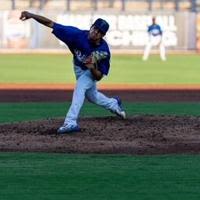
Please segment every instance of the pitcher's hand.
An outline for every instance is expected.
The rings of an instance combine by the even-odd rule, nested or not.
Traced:
[[[32,14],[27,11],[22,11],[24,12],[21,12],[20,20],[24,21],[31,18],[32,16]]]

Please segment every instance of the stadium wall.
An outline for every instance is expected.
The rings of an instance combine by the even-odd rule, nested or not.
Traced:
[[[113,12],[114,13],[98,12],[76,13],[69,12],[61,13],[57,12],[33,11],[34,12],[52,19],[59,23],[76,26],[82,29],[89,29],[89,28],[94,20],[99,17],[105,18],[110,24],[110,30],[106,37],[106,38],[112,50],[126,50],[128,51],[135,50],[139,52],[143,49],[148,39],[147,28],[151,21],[152,16],[157,16],[157,21],[161,26],[163,30],[165,44],[169,50],[181,51],[182,50],[191,50],[195,51],[199,46],[199,15],[191,12],[173,12],[151,13]],[[41,49],[46,50],[53,49],[62,50],[66,49],[65,45],[52,36],[50,29],[40,25],[33,20],[23,22],[19,21],[20,11],[4,11],[0,12],[0,50],[11,49],[30,49],[28,50]]]

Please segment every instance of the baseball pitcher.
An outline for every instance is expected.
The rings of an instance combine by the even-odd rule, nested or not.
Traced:
[[[101,80],[104,75],[108,75],[110,66],[110,51],[108,46],[106,42],[103,38],[108,30],[110,25],[104,20],[100,18],[96,20],[90,28],[90,30],[81,30],[76,27],[72,26],[66,26],[56,23],[48,18],[25,11],[21,13],[20,19],[23,21],[31,18],[44,25],[52,29],[52,33],[60,40],[66,44],[73,55],[73,62],[74,70],[77,82],[73,94],[72,102],[64,121],[63,125],[56,131],[60,134],[75,132],[81,131],[78,122],[78,117],[82,106],[84,102],[85,97],[91,102],[95,104],[99,105],[109,110],[125,120],[126,117],[125,111],[122,108],[121,104],[121,100],[117,97],[113,98],[109,98],[97,90],[96,83]]]

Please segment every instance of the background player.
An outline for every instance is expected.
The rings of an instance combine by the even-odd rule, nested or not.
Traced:
[[[65,43],[69,48],[73,55],[74,72],[75,72],[77,82],[74,90],[72,102],[63,124],[58,130],[60,134],[80,131],[77,120],[82,106],[84,102],[85,97],[91,102],[101,106],[107,109],[116,114],[122,118],[126,117],[125,113],[121,106],[121,102],[119,98],[109,98],[104,95],[97,90],[96,86],[96,82],[102,79],[103,76],[108,74],[110,66],[110,52],[108,46],[106,42],[103,38],[108,30],[110,25],[104,20],[100,18],[96,20],[89,30],[81,30],[75,27],[71,26],[65,26],[54,22],[48,18],[25,11],[22,11],[20,18],[22,20],[26,20],[31,18],[44,25],[48,27],[53,29],[52,33],[59,39]]]
[[[154,16],[152,19],[152,23],[148,28],[148,36],[149,34],[148,42],[146,46],[144,51],[143,60],[147,60],[149,56],[152,46],[159,46],[160,52],[160,57],[164,62],[166,59],[166,54],[165,47],[163,41],[163,31],[161,29],[160,24],[159,26],[156,22],[156,18]]]

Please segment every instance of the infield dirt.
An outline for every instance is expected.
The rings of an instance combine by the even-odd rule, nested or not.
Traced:
[[[62,122],[62,119],[56,119],[9,124],[0,126],[1,133],[0,136],[0,151],[17,151],[40,152],[56,152],[79,153],[108,153],[114,154],[118,153],[125,154],[156,154],[179,153],[200,153],[200,118],[196,117],[148,116],[136,116],[123,120],[114,117],[98,118],[85,118],[80,120],[81,131],[82,132],[64,135],[59,135],[55,132]]]
[[[96,118],[80,118],[81,132],[75,134],[59,135],[56,132],[57,128],[63,123],[63,119],[55,119],[35,121],[11,124],[4,124],[0,125],[0,151],[51,152],[84,153],[108,153],[114,154],[118,153],[125,154],[157,154],[180,153],[200,153],[200,117],[157,116],[131,116],[125,120],[121,120],[116,117]],[[107,95],[117,94],[124,100],[128,101],[153,102],[179,102],[183,101],[196,102],[200,102],[200,93],[198,90],[190,91],[146,91],[106,91]],[[43,91],[39,90],[29,91],[20,91],[4,90],[0,92],[0,98],[2,102],[9,101],[7,102],[48,101],[65,101],[71,99],[71,91],[57,91],[58,93],[52,90]]]

